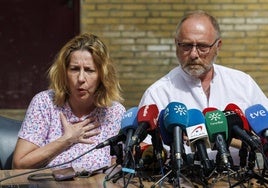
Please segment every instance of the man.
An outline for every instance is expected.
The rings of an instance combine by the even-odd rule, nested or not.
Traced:
[[[179,65],[149,87],[145,92],[140,101],[139,107],[150,104],[157,104],[159,111],[165,108],[171,102],[180,102],[186,105],[187,109],[195,108],[202,111],[208,107],[214,107],[222,111],[228,104],[233,103],[240,107],[243,111],[247,108],[255,104],[261,104],[268,109],[268,99],[253,79],[246,73],[219,65],[215,64],[217,56],[222,45],[222,42],[219,25],[214,17],[203,11],[193,11],[182,18],[176,29],[175,37],[176,53]],[[233,144],[239,147],[239,142],[233,142]],[[186,152],[191,152],[186,145]],[[144,142],[151,141],[146,138]]]

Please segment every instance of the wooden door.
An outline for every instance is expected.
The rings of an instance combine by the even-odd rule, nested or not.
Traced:
[[[0,109],[18,109],[27,108],[32,97],[38,92],[47,88],[48,84],[47,77],[47,71],[49,67],[54,59],[56,54],[63,44],[80,32],[79,27],[80,18],[79,13],[80,5],[79,0],[1,0],[0,3]]]

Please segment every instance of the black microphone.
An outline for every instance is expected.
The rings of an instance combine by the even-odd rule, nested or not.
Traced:
[[[213,164],[211,160],[209,158],[207,152],[207,148],[211,148],[210,143],[208,139],[208,135],[207,130],[205,124],[205,118],[203,114],[200,110],[196,109],[189,109],[188,112],[189,120],[188,125],[186,129],[187,135],[190,142],[190,146],[192,151],[194,151],[200,161],[204,171],[204,173],[206,176],[210,174],[212,172],[213,168]]]
[[[95,149],[99,149],[104,147],[114,145],[118,143],[118,142],[125,141],[126,139],[126,137],[124,133],[120,131],[118,134],[119,135],[116,135],[110,138],[99,144],[95,147]]]
[[[148,132],[148,134],[152,135],[151,136],[151,139],[154,151],[155,154],[157,159],[160,160],[162,160],[162,155],[164,150],[163,147],[162,138],[161,140],[159,129],[157,126],[155,129]]]
[[[160,115],[159,113],[158,122],[157,120],[157,125],[153,130],[149,130],[148,133],[149,134],[151,135],[151,139],[153,148],[153,153],[156,158],[157,161],[159,162],[160,168],[162,175],[164,175],[164,169],[163,164],[165,160],[166,156],[166,153],[163,146],[163,142],[160,133],[160,123],[161,119],[159,122]]]
[[[239,139],[243,142],[244,142],[249,145],[252,149],[256,149],[259,148],[258,142],[257,144],[254,139],[246,132],[243,126],[243,122],[242,120],[237,113],[234,112],[236,111],[225,110],[223,112],[227,120],[227,124],[229,129],[230,140],[232,139],[230,138],[235,138]]]
[[[225,111],[233,111],[239,116],[238,120],[238,125],[240,125],[242,129],[248,133],[254,140],[254,138],[252,135],[248,120],[247,119],[245,116],[245,115],[241,109],[235,104],[234,103],[230,103],[226,106]],[[248,153],[248,144],[246,143],[242,139],[242,143],[241,146],[239,150],[240,163],[240,167],[242,168],[246,167],[247,163]],[[228,139],[231,141],[232,138],[237,136],[239,135],[234,134],[233,131],[231,131],[231,139]],[[228,125],[230,125],[229,123],[228,121]],[[232,125],[234,123],[233,121]],[[230,127],[230,130],[233,130],[231,129]]]

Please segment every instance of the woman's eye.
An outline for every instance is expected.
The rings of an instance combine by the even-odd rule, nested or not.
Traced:
[[[75,72],[80,72],[81,70],[85,72],[90,73],[96,72],[96,70],[91,68],[83,68],[70,66],[69,69],[70,71]]]
[[[94,72],[95,72],[95,70],[88,68],[85,69],[86,72],[91,72],[89,73]]]
[[[77,67],[70,67],[70,70],[73,71],[78,71],[81,70]]]

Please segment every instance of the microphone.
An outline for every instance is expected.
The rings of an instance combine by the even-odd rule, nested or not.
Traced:
[[[154,104],[150,104],[152,105],[146,105],[142,107],[138,110],[137,117],[138,126],[130,140],[129,144],[126,149],[126,156],[123,165],[122,171],[124,172],[131,173],[135,173],[135,162],[130,159],[134,159],[131,152],[134,146],[139,144],[146,138],[147,134],[147,130],[151,130],[155,128],[158,114],[158,109],[156,105]],[[139,156],[139,152],[136,152],[136,155]]]
[[[142,125],[142,122],[148,122],[148,120],[149,120],[149,126],[147,129],[147,133],[151,135],[151,139],[153,151],[153,156],[155,156],[153,159],[157,158],[156,159],[159,163],[162,174],[164,175],[163,168],[163,161],[165,157],[165,155],[162,140],[160,136],[160,129],[158,125],[158,121],[156,121],[156,120],[158,116],[158,109],[155,104],[154,106],[151,106],[151,111],[152,109],[153,114],[150,115],[154,116],[152,118],[147,120],[142,117],[143,116],[139,116],[138,123],[139,121]],[[150,123],[150,120],[154,120],[152,121]],[[153,107],[153,109],[152,108]]]
[[[268,134],[268,126],[267,128],[268,122],[268,113],[266,109],[263,105],[259,104],[255,104],[255,105],[248,107],[245,111],[246,118],[247,118],[251,128],[260,138],[263,149],[263,155],[268,156],[267,148]]]
[[[164,124],[166,128],[166,129],[169,133],[173,133],[173,144],[172,144],[174,153],[173,156],[175,156],[176,164],[177,169],[180,169],[182,156],[182,128],[186,127],[188,123],[188,112],[187,108],[184,104],[177,102],[170,102],[165,109],[164,116]],[[177,170],[177,174],[178,176],[178,172]]]
[[[268,115],[267,111],[263,105],[259,104],[256,104],[252,106],[247,108],[245,111],[246,118],[247,118],[250,125],[252,129],[258,136],[262,138],[262,137],[266,138],[267,141],[268,137],[268,127],[267,129],[268,121]]]
[[[173,137],[171,133],[167,132],[166,128],[164,124],[164,114],[165,110],[161,110],[161,111],[158,118],[158,122],[157,122],[160,132],[161,137],[164,144],[170,146],[171,146],[171,145],[173,141]]]
[[[210,142],[213,144],[212,149],[213,150],[217,149],[219,153],[221,159],[224,165],[226,165],[228,168],[230,165],[228,158],[230,155],[230,154],[227,147],[226,141],[228,138],[228,132],[227,121],[225,116],[224,113],[218,110],[213,110],[215,111],[210,111],[205,113],[206,126]]]
[[[125,147],[125,153],[127,153],[128,152],[130,147],[129,147],[131,143],[131,139],[134,133],[138,126],[137,115],[138,111],[138,107],[132,107],[125,112],[123,117],[121,121],[121,132],[126,136]]]
[[[226,107],[225,110],[227,110],[234,111],[241,119],[243,123],[243,129],[249,133],[251,130],[250,125],[249,127],[249,123],[243,112],[237,105],[233,103],[229,103]]]
[[[112,137],[97,145],[95,149],[99,149],[110,145],[114,145],[121,141],[125,141],[125,145],[129,145],[131,138],[132,135],[137,126],[137,113],[138,109],[137,107],[133,107],[131,108],[125,112],[121,121],[121,128],[118,134],[118,135]]]
[[[264,169],[266,169],[268,168],[268,164],[266,156],[266,153],[267,145],[263,143],[266,143],[268,139],[268,127],[267,129],[268,121],[268,113],[264,106],[260,104],[256,104],[254,105],[249,107],[245,110],[245,114],[252,129],[260,138],[262,141],[262,148],[260,151],[263,156],[264,162]],[[257,154],[253,153],[252,152],[252,156]],[[253,156],[253,160],[255,159]],[[252,162],[252,164],[256,164],[254,163]]]
[[[151,152],[145,152],[145,155],[143,151],[143,153],[145,156],[149,156],[146,154],[150,153],[153,155],[150,157],[150,161],[152,164],[156,164],[152,162],[158,161],[160,166],[160,170],[161,170],[163,175],[164,175],[163,170],[163,162],[165,159],[165,155],[166,155],[164,150],[162,140],[160,135],[160,131],[159,122],[158,120],[156,125],[155,123],[151,124],[150,123],[150,127],[147,129],[147,133],[151,135],[151,139],[152,145],[150,145],[150,150],[145,150],[148,151],[153,151]],[[146,160],[149,160],[147,157]],[[142,156],[142,160],[144,159]],[[159,118],[157,119],[159,120]]]
[[[233,103],[229,103],[226,107],[225,110],[228,110],[233,111],[241,118],[243,127],[241,128],[244,130],[250,135],[253,140],[256,140],[254,136],[252,135],[250,125],[249,127],[249,123],[243,112],[237,105]],[[240,167],[244,168],[247,164],[248,152],[248,144],[243,141],[242,140],[242,144],[239,150],[240,163]],[[257,142],[258,141],[254,142],[257,143]],[[261,145],[259,144],[258,144],[256,145]]]
[[[223,111],[223,112],[227,120],[227,124],[229,129],[229,133],[230,135],[229,140],[231,140],[233,138],[239,139],[246,143],[248,145],[252,148],[256,149],[259,147],[257,143],[255,141],[243,128],[244,128],[242,119],[240,118],[238,114],[237,114],[233,111],[227,110]]]
[[[207,130],[205,124],[205,118],[201,111],[197,109],[189,109],[188,112],[189,121],[186,129],[187,135],[190,141],[190,146],[192,150],[193,151],[197,154],[198,158],[201,162],[202,166],[204,167],[204,171],[207,176],[213,169],[213,166],[208,156],[206,147],[207,148],[211,148],[208,138]]]
[[[151,105],[146,105],[142,107],[138,110],[137,118],[138,122],[138,126],[131,140],[130,147],[132,147],[140,143],[146,138],[148,131],[155,129],[157,125],[157,119],[159,111],[158,110],[157,106],[154,104],[149,104]]]
[[[125,141],[125,145],[128,146],[130,142],[131,138],[132,135],[137,126],[137,114],[138,108],[136,107],[132,107],[124,113],[124,114],[121,121],[121,128],[118,134],[118,135],[112,137],[97,145],[95,149],[99,149],[111,145],[109,146],[114,145],[121,141]]]
[[[126,139],[126,137],[124,133],[120,131],[118,131],[120,132],[116,135],[108,139],[103,142],[98,144],[95,148],[96,149],[100,149],[104,147],[114,145],[118,143],[118,142],[125,141]]]
[[[219,109],[215,108],[216,107],[208,107],[204,109],[202,110],[204,111],[202,111],[204,115],[208,112],[214,111]]]
[[[159,162],[161,170],[163,169],[163,161],[165,157],[165,156],[162,140],[160,136],[160,130],[159,126],[156,126],[156,128],[152,130],[148,131],[148,135],[149,134],[151,135],[151,139],[153,148],[153,152],[156,157],[156,158]]]

